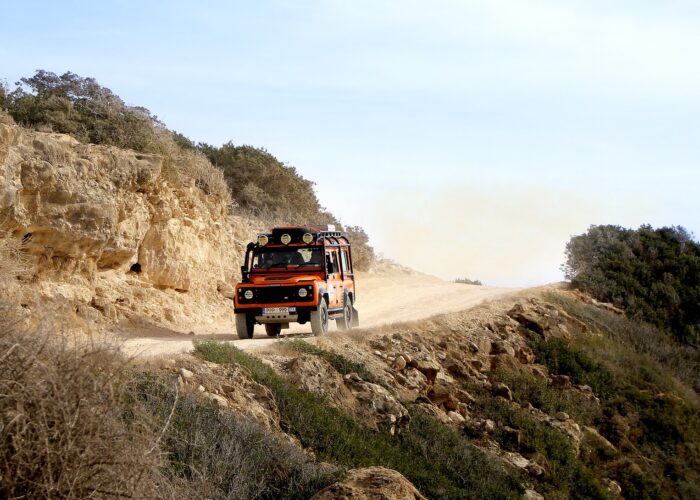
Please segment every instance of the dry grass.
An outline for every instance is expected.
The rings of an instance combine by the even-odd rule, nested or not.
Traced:
[[[136,403],[130,403],[122,398],[128,378],[124,361],[114,352],[89,345],[69,346],[45,327],[31,332],[20,329],[9,306],[1,306],[0,311],[0,441],[0,498],[101,497],[108,496],[151,497],[164,485],[159,472],[161,460],[152,424]]]
[[[6,283],[15,280],[17,276],[28,272],[30,268],[29,262],[22,250],[23,246],[21,239],[15,237],[9,232],[0,229],[0,283]]]
[[[0,108],[0,124],[10,125],[14,125],[15,123],[14,119],[3,109]]]
[[[231,193],[222,171],[213,165],[204,154],[196,150],[183,148],[175,142],[172,131],[157,126],[154,130],[154,142],[149,146],[148,151],[163,156],[163,174],[170,181],[176,184],[182,184],[184,180],[193,179],[196,186],[203,190],[206,194],[218,197],[228,205],[233,204]]]

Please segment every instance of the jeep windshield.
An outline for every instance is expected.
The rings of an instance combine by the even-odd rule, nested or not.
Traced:
[[[323,251],[321,247],[315,248],[306,247],[300,248],[293,248],[286,247],[282,248],[260,248],[255,250],[253,254],[252,265],[252,271],[271,271],[305,269],[321,268],[322,264]]]

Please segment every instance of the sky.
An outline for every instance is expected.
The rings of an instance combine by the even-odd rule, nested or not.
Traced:
[[[696,1],[437,0],[273,1],[42,1],[4,2],[0,24],[0,76],[10,84],[38,69],[93,77],[131,104],[147,107],[170,127],[197,142],[247,144],[262,147],[315,182],[319,201],[346,224],[364,226],[375,248],[387,258],[446,279],[466,277],[499,286],[530,286],[560,280],[566,242],[593,224],[684,226],[700,237],[700,3]]]

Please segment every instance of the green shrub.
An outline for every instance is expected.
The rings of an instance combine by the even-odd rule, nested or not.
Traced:
[[[552,372],[569,375],[574,382],[590,385],[601,401],[602,414],[594,420],[599,431],[621,450],[624,456],[621,467],[612,467],[613,478],[620,482],[625,496],[632,498],[651,498],[683,496],[690,492],[697,493],[700,482],[700,407],[697,393],[677,379],[678,367],[668,361],[673,358],[662,352],[656,357],[667,362],[666,366],[648,354],[649,346],[661,342],[665,335],[650,328],[592,306],[561,297],[551,296],[552,300],[563,306],[567,312],[587,323],[594,334],[567,342],[561,339],[541,340],[532,344],[538,359],[547,365]],[[648,337],[642,340],[635,338],[635,332]]]
[[[294,167],[285,165],[264,149],[250,146],[236,146],[230,142],[220,147],[216,147],[206,144],[200,144],[199,148],[213,164],[223,171],[225,179],[240,208],[257,217],[268,219],[272,224],[323,224],[336,222],[320,205],[314,191],[314,183],[299,175]]]
[[[25,126],[49,126],[53,131],[72,135],[81,141],[99,144],[106,144],[141,151],[149,151],[149,147],[155,140],[154,128],[163,125],[145,108],[128,106],[109,89],[100,85],[92,78],[83,78],[73,73],[67,72],[60,76],[48,71],[38,70],[34,76],[20,79],[20,85],[11,92],[5,92],[5,105],[16,122]]]
[[[554,338],[546,341],[542,339],[532,343],[537,360],[548,367],[553,373],[569,375],[573,383],[590,386],[598,397],[607,398],[613,397],[616,391],[615,376],[602,364],[594,360],[583,350],[570,345],[565,339]]]
[[[673,334],[680,341],[698,346],[700,342],[700,246],[684,228],[678,226],[654,229],[650,226],[642,226],[636,230],[625,229],[617,226],[591,226],[587,233],[572,237],[566,248],[567,261],[563,268],[572,285],[591,294],[598,299],[623,307],[631,317],[642,319]]]
[[[375,253],[373,247],[369,245],[369,237],[363,228],[356,226],[345,226],[344,230],[352,244],[352,249],[353,271],[368,271],[376,260]]]
[[[255,380],[269,388],[275,397],[281,416],[281,423],[287,431],[297,436],[304,445],[313,449],[319,458],[349,467],[384,466],[400,471],[424,494],[432,498],[518,498],[522,493],[518,473],[505,469],[467,441],[464,437],[415,408],[409,408],[412,418],[411,427],[396,437],[386,433],[375,433],[360,425],[342,411],[327,406],[320,396],[300,390],[277,374],[273,369],[232,346],[213,342],[196,343],[195,354],[206,360],[219,363],[236,363],[248,369]]]
[[[559,494],[572,498],[610,498],[605,490],[595,478],[595,474],[581,461],[577,457],[568,436],[545,423],[538,420],[523,409],[512,405],[483,391],[474,391],[478,395],[477,405],[481,414],[485,417],[493,420],[499,424],[494,436],[502,448],[527,455],[539,454],[546,458],[549,469],[548,478],[549,484],[544,484],[543,488],[555,497]],[[504,426],[521,431],[522,443],[513,442],[509,433],[505,431]]]
[[[168,422],[159,445],[168,458],[163,472],[184,496],[216,499],[281,498],[307,498],[338,479],[340,471],[330,470],[310,460],[302,451],[252,420],[228,411],[221,412],[213,403],[205,402],[190,394],[177,396],[173,386],[154,376],[142,374],[132,383],[132,394],[163,423]]]
[[[676,341],[665,333],[649,324],[621,316],[601,308],[591,306],[556,293],[549,293],[546,299],[565,309],[568,313],[599,331],[604,332],[604,336],[586,338],[586,347],[594,359],[604,359],[616,366],[625,366],[628,376],[637,372],[636,382],[640,383],[645,379],[667,390],[683,391],[673,380],[673,375],[698,392],[700,390],[700,350]]]
[[[294,167],[284,164],[265,149],[245,145],[236,147],[231,141],[219,147],[203,144],[198,145],[199,150],[204,153],[209,160],[221,170],[234,198],[240,209],[271,226],[279,225],[334,224],[342,228],[338,220],[320,205],[314,189],[314,183],[301,176]],[[344,228],[352,244],[354,270],[361,271],[368,270],[375,260],[374,250],[369,244],[369,237],[360,226],[348,226]]]
[[[504,383],[511,389],[514,399],[522,404],[528,403],[550,415],[554,415],[561,411],[565,412],[581,424],[591,425],[600,413],[597,404],[588,397],[574,391],[566,391],[554,388],[545,379],[500,368],[494,375],[495,379]]]

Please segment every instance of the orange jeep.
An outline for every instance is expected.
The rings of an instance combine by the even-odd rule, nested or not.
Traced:
[[[340,330],[347,330],[359,324],[357,311],[354,307],[356,296],[350,243],[346,237],[330,226],[284,227],[274,228],[271,233],[258,235],[257,242],[248,243],[244,264],[241,268],[242,281],[236,285],[234,300],[237,334],[240,339],[252,339],[255,324],[264,324],[267,336],[277,336],[293,322],[304,324],[310,321],[313,334],[318,336],[327,333],[330,319],[335,319]]]

